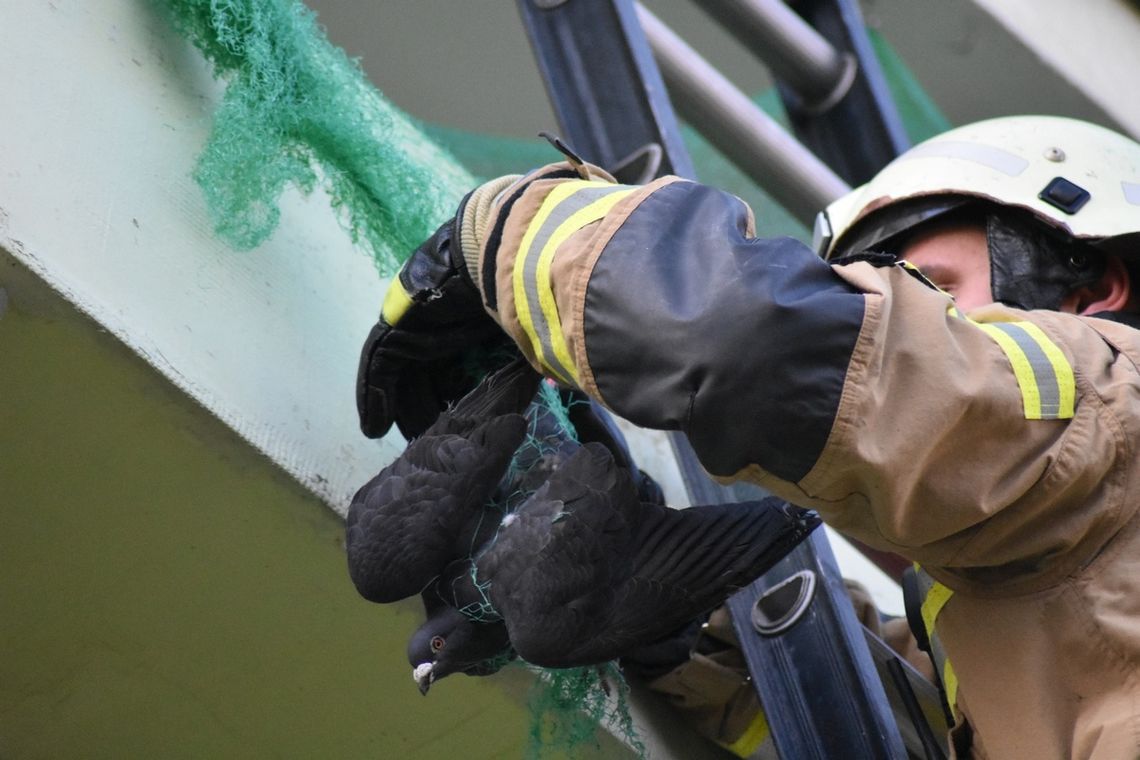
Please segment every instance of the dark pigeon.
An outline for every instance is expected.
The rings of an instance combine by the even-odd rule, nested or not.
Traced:
[[[503,520],[496,537],[474,561],[474,573],[468,575],[469,599],[480,587],[506,625],[512,646],[521,658],[540,667],[563,668],[607,662],[636,647],[661,639],[724,601],[732,593],[751,582],[789,552],[819,524],[818,516],[775,499],[677,510],[640,500],[627,469],[617,465],[607,447],[589,442],[576,451],[524,505]]]
[[[483,521],[483,513],[528,429],[522,413],[535,395],[540,376],[521,360],[492,375],[440,417],[422,435],[410,442],[404,453],[356,492],[346,517],[346,545],[350,577],[361,595],[372,602],[395,602],[421,592],[455,559],[470,557],[480,544],[475,535]]]
[[[409,656],[420,691],[425,694],[433,682],[459,669],[474,675],[493,671],[508,659],[486,659],[486,649],[476,654],[476,647],[504,634],[510,642],[506,651],[540,667],[561,668],[599,664],[640,649],[675,632],[766,571],[806,537],[819,523],[818,516],[775,499],[677,510],[643,499],[628,468],[619,466],[606,446],[587,442],[553,470],[548,480],[525,502],[502,519],[494,537],[472,561],[455,563],[439,586],[448,614],[429,619],[424,628],[440,636],[432,647],[409,647]]]
[[[486,676],[517,656],[540,666],[567,667],[604,662],[675,631],[763,572],[799,542],[818,522],[815,516],[773,501],[677,510],[665,508],[659,487],[633,465],[620,433],[582,396],[569,397],[569,416],[586,445],[570,439],[555,414],[539,402],[528,407],[539,379],[527,365],[518,362],[493,375],[442,416],[395,461],[356,493],[345,528],[350,575],[363,597],[385,603],[421,593],[427,619],[409,641],[408,656],[421,692],[452,672]]]
[[[408,658],[421,693],[426,694],[433,682],[456,672],[480,676],[492,674],[517,656],[510,644],[506,626],[482,592],[474,586],[470,575],[475,570],[470,558],[478,552],[472,551],[450,565],[422,593],[427,619],[409,640]],[[501,520],[524,503],[580,445],[567,435],[566,424],[543,403],[534,403],[527,411],[528,433],[484,512],[471,544],[479,549],[490,543],[500,528]],[[569,410],[568,417],[574,427],[606,445],[628,466],[632,468],[622,433],[599,415],[593,402],[575,392],[562,400]],[[633,468],[632,472],[641,486],[644,499],[660,498],[660,490],[651,478]]]

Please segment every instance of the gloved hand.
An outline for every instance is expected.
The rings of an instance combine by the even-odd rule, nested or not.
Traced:
[[[405,438],[417,437],[431,424],[445,407],[471,390],[486,371],[501,365],[518,355],[516,347],[483,308],[480,294],[470,278],[460,247],[463,212],[468,203],[466,198],[455,218],[445,223],[413,253],[389,286],[379,320],[364,342],[358,371],[357,402],[361,431],[371,439],[385,435],[394,421]]]

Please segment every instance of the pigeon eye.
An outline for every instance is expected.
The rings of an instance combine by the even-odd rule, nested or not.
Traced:
[[[430,646],[433,653],[438,652],[444,647],[445,643],[445,639],[440,636],[433,636],[430,642]]]

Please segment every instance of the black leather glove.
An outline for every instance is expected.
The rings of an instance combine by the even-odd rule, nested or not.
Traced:
[[[461,204],[459,215],[443,225],[413,253],[389,287],[379,320],[363,344],[357,379],[357,405],[362,433],[373,439],[384,435],[394,422],[406,439],[420,435],[448,404],[464,396],[488,370],[502,365],[519,354],[516,347],[483,308],[481,298],[468,273],[460,248],[459,222],[464,208]]]

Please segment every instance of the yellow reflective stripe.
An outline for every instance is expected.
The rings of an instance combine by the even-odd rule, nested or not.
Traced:
[[[632,193],[633,189],[615,191],[599,199],[573,214],[555,230],[540,252],[536,275],[539,303],[548,326],[552,348],[559,363],[571,372],[574,382],[578,382],[577,369],[570,355],[569,348],[562,330],[553,290],[550,270],[556,249],[573,233],[605,216],[615,204]]]
[[[1059,392],[1058,419],[1068,419],[1074,417],[1076,392],[1074,371],[1061,350],[1037,325],[1029,322],[1016,322],[1017,326],[1024,330],[1038,345],[1052,366]]]
[[[997,325],[992,324],[974,323],[998,343],[1006,355],[1012,367],[1022,395],[1025,419],[1041,419],[1041,404],[1040,393],[1032,367],[1024,352],[1014,339]]]
[[[385,294],[381,311],[382,318],[390,325],[394,325],[407,311],[413,303],[411,296],[404,288],[397,274],[392,280]]]
[[[748,758],[767,740],[770,734],[770,729],[764,712],[761,708],[742,735],[732,743],[722,743],[723,747],[738,757]]]
[[[931,579],[932,585],[923,598],[921,609],[923,621],[928,633],[933,633],[936,620],[941,611],[953,594],[952,590],[940,583]]]
[[[957,703],[958,679],[950,661],[942,645],[936,630],[937,619],[953,595],[953,591],[933,578],[916,562],[915,567],[918,577],[920,591],[923,595],[921,606],[921,615],[931,647],[931,655],[941,680],[945,698],[953,713],[957,716]]]
[[[947,313],[952,316],[963,318],[981,329],[1001,347],[1012,367],[1022,396],[1025,419],[1071,419],[1075,412],[1076,390],[1074,370],[1061,349],[1036,325],[1027,321],[1015,321],[982,323],[965,316],[952,307]]]
[[[536,358],[551,375],[566,382],[571,382],[576,371],[569,359],[552,294],[548,297],[549,303],[543,303],[543,296],[537,289],[539,282],[537,267],[552,238],[567,229],[560,242],[577,229],[601,216],[582,222],[577,213],[597,201],[593,199],[584,204],[566,204],[577,194],[587,190],[593,198],[604,192],[602,199],[619,192],[626,194],[631,191],[622,186],[600,181],[569,181],[559,185],[550,192],[527,227],[519,246],[512,270],[512,282],[516,310],[520,324],[530,343]],[[562,351],[556,350],[552,335],[556,328],[561,339]],[[545,287],[549,290],[549,260],[546,264]],[[580,222],[577,228],[568,228],[568,223],[576,217]],[[537,242],[538,256],[533,255]]]
[[[520,324],[529,340],[536,357],[540,363],[546,366],[545,353],[531,314],[531,308],[526,291],[525,266],[536,236],[559,204],[575,193],[590,187],[600,187],[609,184],[603,182],[573,181],[563,183],[554,188],[543,202],[524,234],[515,258],[512,274],[513,291],[516,310]],[[554,375],[567,382],[568,378],[560,377],[561,373],[555,371]]]
[[[925,275],[920,268],[910,262],[902,259],[899,264],[905,270],[913,276],[932,289],[940,293],[949,296],[952,300],[953,296],[933,282],[930,278]]]
[[[950,659],[946,657],[943,662],[943,667],[941,673],[941,677],[947,700],[955,717],[958,716],[957,700],[958,680]]]

